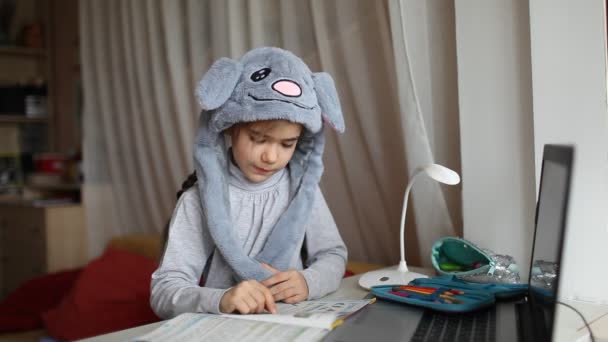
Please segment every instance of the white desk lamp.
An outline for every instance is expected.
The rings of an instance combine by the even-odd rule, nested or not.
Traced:
[[[410,180],[405,191],[404,200],[402,211],[400,233],[400,252],[401,260],[398,266],[367,272],[359,279],[359,285],[366,289],[370,289],[372,286],[381,285],[406,285],[415,278],[425,278],[428,276],[409,271],[405,260],[404,247],[404,241],[405,219],[409,194],[415,179],[420,174],[425,174],[436,181],[450,185],[454,185],[460,182],[459,174],[454,171],[438,164],[431,164],[424,167],[418,167]]]

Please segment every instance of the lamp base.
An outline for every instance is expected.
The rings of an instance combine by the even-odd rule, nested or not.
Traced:
[[[371,289],[371,287],[379,285],[406,285],[414,279],[419,278],[428,278],[428,276],[419,273],[408,271],[399,271],[399,266],[394,266],[392,267],[368,272],[362,275],[359,281],[359,285],[367,290]]]

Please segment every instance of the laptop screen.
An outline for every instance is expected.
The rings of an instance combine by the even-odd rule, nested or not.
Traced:
[[[560,266],[562,253],[570,184],[570,177],[572,166],[573,148],[569,146],[545,145],[543,156],[539,194],[536,211],[536,220],[534,242],[533,246],[529,282],[530,289],[529,296],[535,318],[535,323],[539,329],[543,324],[549,341],[551,339],[558,287]]]

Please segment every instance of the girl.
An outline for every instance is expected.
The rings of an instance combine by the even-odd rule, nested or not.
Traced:
[[[345,269],[346,249],[318,185],[322,173],[323,119],[338,131],[345,129],[334,83],[328,74],[311,72],[304,62],[290,52],[276,48],[258,48],[247,53],[238,61],[222,58],[214,63],[198,85],[197,96],[203,108],[194,149],[196,186],[185,190],[179,199],[171,220],[165,248],[159,267],[152,275],[151,290],[151,306],[159,317],[170,318],[185,312],[244,313],[276,312],[275,302],[296,303],[303,300],[319,298],[337,289]],[[195,179],[193,174],[186,183],[193,186]],[[203,286],[198,286],[202,274]]]

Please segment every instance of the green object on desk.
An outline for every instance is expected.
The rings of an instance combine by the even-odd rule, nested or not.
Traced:
[[[461,265],[456,263],[450,262],[442,262],[438,264],[442,271],[461,271],[465,268]]]

